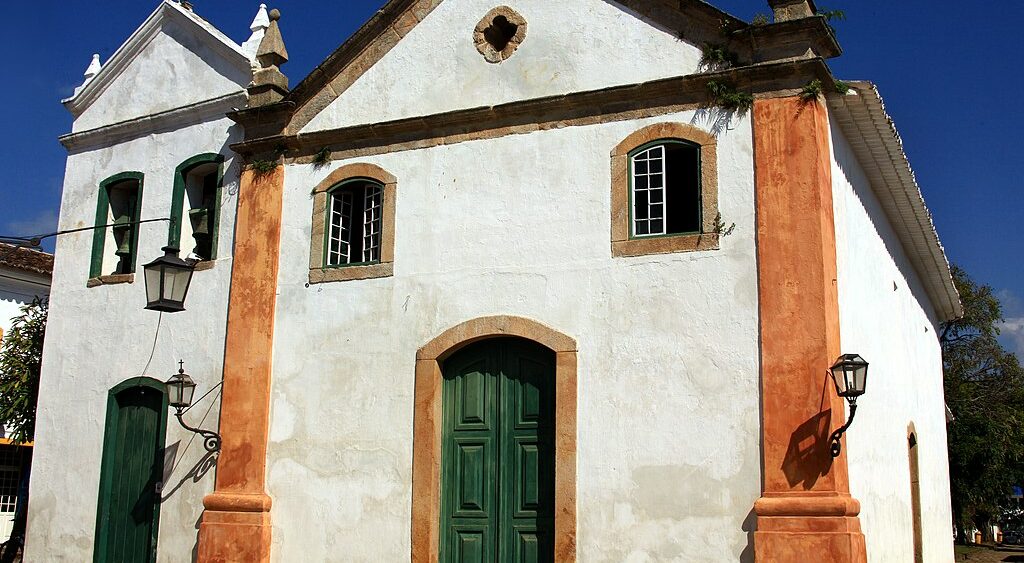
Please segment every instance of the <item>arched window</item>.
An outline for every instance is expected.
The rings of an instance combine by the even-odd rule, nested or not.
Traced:
[[[102,181],[99,188],[95,226],[104,228],[95,228],[94,234],[90,272],[90,285],[131,282],[136,267],[143,184],[144,175],[140,172],[124,172],[110,177]]]
[[[312,220],[309,283],[316,283],[385,277],[393,274],[394,249],[396,178],[377,166],[369,164],[348,164],[334,171],[313,190],[313,215]]]
[[[626,256],[717,249],[719,240],[718,226],[717,159],[716,138],[709,133],[691,125],[680,123],[663,123],[646,127],[630,135],[612,150],[611,235],[613,256]]]
[[[652,236],[700,233],[702,220],[700,171],[701,167],[700,146],[695,143],[678,139],[665,139],[646,144],[630,153],[631,189],[631,236],[635,238]]]
[[[171,207],[171,223],[169,227],[168,246],[179,248],[182,257],[189,257],[200,262],[216,260],[219,223],[221,190],[224,172],[223,167],[224,159],[223,155],[208,153],[190,158],[176,168]]]

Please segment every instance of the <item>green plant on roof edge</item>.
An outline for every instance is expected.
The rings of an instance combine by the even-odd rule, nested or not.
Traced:
[[[331,160],[330,158],[331,154],[329,147],[324,147],[314,155],[312,162],[313,168],[316,170],[320,169],[330,164]]]
[[[735,110],[743,113],[750,109],[753,105],[754,98],[752,94],[738,91],[730,84],[726,82],[712,81],[707,82],[707,89],[712,96],[714,104],[728,110]]]

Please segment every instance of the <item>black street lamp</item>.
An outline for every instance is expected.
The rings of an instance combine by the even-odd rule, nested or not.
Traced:
[[[850,408],[850,412],[847,422],[830,436],[831,448],[831,454],[833,458],[838,457],[841,453],[841,444],[840,440],[842,436],[852,423],[857,409],[857,398],[864,394],[869,363],[857,354],[842,354],[829,370],[836,388],[837,395],[846,399]]]
[[[184,310],[184,302],[194,271],[194,266],[178,257],[179,249],[169,246],[163,248],[165,255],[144,266],[145,283],[147,296],[147,304],[146,309],[164,312],[178,312]]]
[[[182,427],[194,433],[201,435],[204,439],[204,447],[209,452],[215,452],[220,450],[221,438],[218,433],[189,426],[184,422],[182,417],[191,405],[196,385],[190,376],[183,371],[183,360],[180,360],[178,373],[171,376],[165,383],[169,406],[175,408],[175,415]]]

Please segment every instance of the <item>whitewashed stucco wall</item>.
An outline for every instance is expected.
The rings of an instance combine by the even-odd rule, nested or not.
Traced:
[[[719,137],[720,208],[725,221],[738,226],[719,251],[612,259],[610,251],[610,150],[630,133],[658,121],[708,124],[691,112],[654,119],[566,128],[337,162],[321,171],[302,165],[287,167],[275,345],[268,489],[274,500],[274,561],[398,561],[409,558],[414,364],[417,349],[449,327],[477,317],[514,314],[546,324],[574,338],[579,346],[578,492],[580,561],[731,561],[752,559],[751,507],[760,494],[760,429],[751,124],[739,117]],[[398,177],[394,278],[307,286],[312,202],[309,190],[334,169],[349,162],[375,163]]]
[[[176,371],[179,358],[198,384],[197,397],[221,380],[238,177],[238,168],[227,145],[240,139],[240,130],[225,117],[163,133],[152,133],[109,147],[72,155],[68,159],[59,223],[61,230],[93,225],[99,182],[115,173],[138,170],[145,174],[141,216],[145,219],[169,216],[175,168],[188,158],[204,152],[222,153],[229,158],[222,192],[218,258],[213,269],[195,273],[184,313],[164,314],[146,310],[141,265],[159,256],[167,240],[167,222],[141,224],[135,283],[87,288],[92,240],[92,231],[62,236],[57,241],[50,316],[44,353],[29,509],[27,561],[86,561],[92,559],[103,436],[108,390],[129,378],[144,375],[163,381]],[[190,473],[206,454],[201,442],[169,416],[167,430],[167,455],[159,534],[158,561],[177,562],[191,560],[204,495],[212,490],[214,472]],[[186,416],[193,425],[217,428],[219,395],[213,394]]]
[[[867,538],[868,560],[872,563],[913,561],[913,542],[908,445],[908,425],[916,427],[919,451],[924,557],[926,562],[947,562],[953,559],[943,376],[936,315],[924,290],[867,179],[842,132],[832,124],[832,167],[839,275],[838,281],[842,346],[844,353],[859,353],[871,363],[866,394],[860,399],[857,417],[847,436],[851,492],[862,504],[861,521]]]
[[[165,19],[161,29],[116,78],[112,81],[92,104],[74,122],[72,130],[78,132],[178,108],[237,92],[252,80],[248,61],[239,56],[230,61],[214,51],[209,42],[197,39],[194,31],[185,29],[180,23],[172,19]]]
[[[678,39],[678,30],[663,29],[610,0],[576,0],[572,2],[553,2],[549,0],[517,0],[504,3],[517,11],[527,22],[526,39],[511,58],[499,64],[489,64],[474,46],[473,31],[479,21],[499,4],[491,0],[445,0],[344,93],[302,130],[306,132],[426,115],[459,109],[490,106],[515,101],[603,88],[695,73],[702,55],[699,47]]]

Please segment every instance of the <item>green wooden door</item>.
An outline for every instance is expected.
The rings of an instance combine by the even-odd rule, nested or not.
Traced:
[[[101,475],[94,561],[106,563],[143,563],[155,561],[160,498],[158,489],[163,473],[163,453],[166,425],[167,401],[162,384],[147,378],[135,378],[117,387],[109,394]]]
[[[441,561],[455,563],[531,563],[553,561],[554,497],[554,353],[539,345],[520,339],[494,339],[470,345],[445,362],[443,391],[444,429],[442,456]]]

